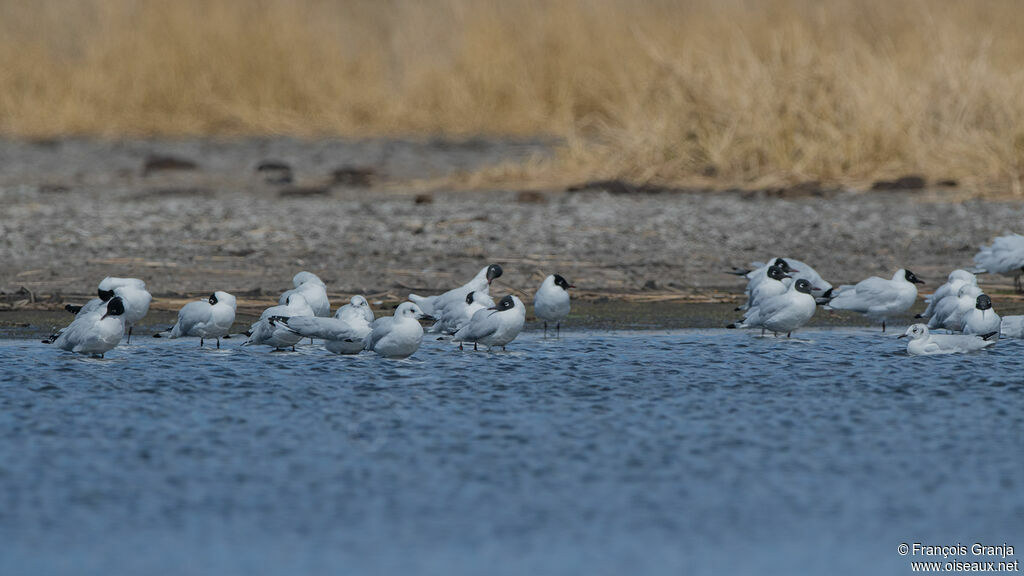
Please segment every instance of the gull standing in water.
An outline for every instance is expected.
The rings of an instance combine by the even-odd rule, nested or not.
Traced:
[[[462,304],[451,303],[444,307],[440,316],[437,316],[437,321],[428,331],[434,333],[453,334],[470,322],[471,318],[478,311],[493,306],[494,302],[487,294],[478,291],[469,293]]]
[[[757,305],[759,301],[785,293],[793,282],[785,282],[793,277],[786,274],[780,266],[773,265],[768,268],[765,278],[751,287],[749,282],[747,291],[748,299],[746,303],[736,308],[736,311],[747,310]]]
[[[172,339],[182,337],[200,337],[200,348],[204,347],[204,339],[216,339],[216,347],[220,348],[220,339],[228,334],[234,322],[236,313],[236,297],[224,291],[216,291],[206,299],[187,303],[179,312],[176,324],[168,332],[153,334],[157,338],[165,336]]]
[[[937,309],[945,299],[949,298],[956,299],[961,288],[966,285],[970,285],[977,286],[977,277],[972,273],[962,269],[957,269],[950,273],[946,283],[939,287],[933,294],[926,297],[925,300],[928,304],[926,310],[920,314],[916,315],[915,318],[922,318],[929,319],[934,315]]]
[[[326,291],[326,285],[317,275],[307,271],[303,271],[296,274],[293,278],[294,288],[286,291],[279,297],[279,304],[283,306],[292,294],[301,294],[305,299],[317,317],[330,317],[330,303]]]
[[[475,351],[478,344],[487,345],[489,350],[496,346],[500,346],[504,349],[506,345],[515,339],[522,329],[525,323],[525,306],[516,296],[506,295],[493,307],[477,311],[469,323],[453,335],[453,341],[460,343],[460,351],[464,342],[473,342]]]
[[[976,351],[994,345],[999,332],[982,335],[938,335],[930,333],[928,327],[923,324],[915,324],[907,328],[906,332],[897,338],[906,337],[910,339],[907,345],[907,352],[911,355],[930,355],[964,353]]]
[[[98,285],[98,298],[91,300],[82,306],[66,305],[65,309],[77,315],[104,308],[105,303],[115,296],[119,296],[125,309],[122,315],[128,330],[128,344],[130,344],[133,326],[147,314],[152,298],[151,294],[147,291],[144,281],[134,278],[107,277]]]
[[[101,309],[96,309],[77,315],[73,322],[60,333],[53,343],[61,349],[81,354],[103,357],[106,352],[117,346],[124,334],[125,322],[124,316],[125,308],[122,298],[117,295],[109,299]]]
[[[241,345],[266,345],[279,350],[290,346],[294,352],[294,347],[302,338],[285,325],[270,321],[275,317],[314,317],[313,311],[302,294],[297,293],[289,296],[285,305],[274,306],[266,309],[261,315],[260,319],[251,326],[248,333],[249,339]]]
[[[830,310],[847,310],[861,313],[873,320],[882,324],[882,331],[885,332],[886,321],[889,317],[905,313],[916,301],[918,293],[916,284],[925,284],[913,272],[900,268],[889,281],[879,277],[871,277],[862,281],[855,285],[845,285],[840,287],[835,295],[828,302],[825,307]]]
[[[494,279],[500,277],[503,273],[502,267],[497,264],[492,264],[480,270],[474,278],[464,285],[436,296],[421,296],[414,294],[408,295],[410,300],[418,305],[422,312],[440,318],[443,314],[445,308],[450,305],[464,303],[468,293],[473,292],[479,292],[489,297],[489,288]]]
[[[977,299],[983,294],[981,289],[976,285],[965,284],[960,289],[955,298],[947,297],[936,308],[928,323],[929,329],[944,329],[955,332],[963,331],[965,316],[976,307]]]
[[[325,339],[325,348],[333,353],[349,355],[359,354],[365,347],[367,339],[372,330],[371,323],[374,319],[373,313],[364,297],[356,294],[350,299],[350,303],[339,308],[333,318],[305,317],[288,317],[275,316],[268,319],[273,323],[278,325],[282,324],[289,330],[302,337]]]
[[[1024,286],[1021,282],[1021,277],[1024,270],[1024,235],[1016,234],[1011,234],[995,238],[991,245],[982,247],[974,257],[974,261],[978,269],[974,272],[996,274],[1013,277],[1015,289],[1019,292],[1024,291]]]
[[[1001,318],[992,308],[992,303],[990,297],[984,293],[976,297],[976,306],[963,315],[963,325],[962,330],[964,334],[971,334],[978,335],[996,333],[1000,333],[1001,323]]]
[[[733,268],[732,274],[741,275],[748,279],[747,292],[748,296],[756,286],[767,278],[767,272],[771,266],[778,266],[783,272],[795,279],[806,279],[814,287],[812,295],[818,298],[825,296],[832,289],[832,285],[826,281],[810,266],[803,262],[788,257],[770,259],[767,264],[759,262],[751,262],[752,269]]]
[[[546,277],[535,295],[534,304],[534,313],[539,319],[544,321],[544,337],[547,338],[547,328],[549,322],[556,322],[556,338],[560,337],[560,324],[562,320],[566,319],[570,311],[570,296],[568,290],[576,286],[568,283],[560,274],[554,274]]]
[[[1000,327],[1001,335],[1006,338],[1011,338],[1020,339],[1024,338],[1024,315],[1015,315],[1013,316],[1005,316],[1001,318],[1001,323]]]
[[[728,328],[755,328],[759,327],[773,332],[776,336],[781,333],[786,333],[788,338],[792,332],[805,325],[813,315],[817,306],[816,301],[812,293],[814,287],[805,279],[798,279],[782,294],[762,300],[758,305],[749,309],[745,315],[743,320],[729,325]]]
[[[423,336],[423,330],[419,320],[434,321],[434,318],[424,313],[417,304],[410,302],[403,302],[398,307],[393,316],[377,318],[371,326],[372,330],[364,348],[373,351],[386,358],[401,359],[412,355],[418,350]]]
[[[369,324],[373,322],[375,318],[373,311],[365,297],[361,295],[355,295],[350,298],[349,303],[342,306],[334,313],[334,318],[339,319],[346,320],[356,314],[360,316]]]

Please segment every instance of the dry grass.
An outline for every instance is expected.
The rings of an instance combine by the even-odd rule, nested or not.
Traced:
[[[1024,166],[1024,15],[1018,0],[848,0],[679,1],[675,0],[221,0],[79,0],[0,0],[0,132],[15,136],[100,135],[294,134],[298,135],[549,134],[564,137],[568,145],[558,162],[508,171],[518,177],[622,177],[644,182],[754,186],[812,180],[850,183],[913,172],[1019,189]]]

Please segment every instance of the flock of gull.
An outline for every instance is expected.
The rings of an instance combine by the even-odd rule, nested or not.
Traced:
[[[280,295],[278,305],[267,308],[245,333],[247,339],[242,346],[265,345],[277,350],[292,348],[305,338],[323,340],[328,351],[339,354],[355,354],[371,351],[388,358],[406,358],[417,351],[424,336],[422,321],[432,322],[427,331],[459,343],[459,349],[470,342],[477,351],[480,346],[504,348],[517,337],[525,325],[526,311],[524,303],[515,295],[505,295],[495,302],[489,294],[491,283],[504,273],[500,265],[491,263],[466,284],[439,295],[427,296],[409,294],[409,300],[398,305],[393,315],[376,318],[365,296],[355,295],[332,315],[325,283],[315,274],[303,270],[293,277],[293,288]],[[98,286],[98,297],[81,306],[65,306],[76,317],[70,324],[43,341],[72,352],[101,357],[119,344],[126,333],[130,344],[133,327],[147,314],[152,297],[142,279],[107,277]],[[207,340],[215,340],[218,349],[222,338],[227,337],[235,321],[237,299],[226,291],[215,291],[208,298],[187,303],[180,311],[173,327],[154,336],[171,338],[197,337],[202,348]],[[544,323],[545,338],[549,322],[554,324],[556,338],[560,333],[560,325],[570,312],[569,289],[575,287],[558,274],[551,274],[537,289],[534,300],[534,315]]]
[[[413,295],[397,306],[392,316],[376,318],[365,296],[355,295],[332,315],[324,281],[311,272],[301,271],[292,278],[294,287],[280,295],[279,304],[266,309],[247,331],[244,346],[265,345],[277,350],[293,348],[305,338],[322,340],[327,351],[339,354],[357,354],[368,350],[388,358],[406,358],[417,351],[425,334],[421,322],[432,323],[427,330],[460,345],[503,349],[518,336],[526,323],[526,307],[516,295],[508,294],[495,301],[489,294],[491,283],[504,272],[499,264],[491,264],[462,286],[434,296]],[[861,313],[886,329],[886,321],[907,313],[919,298],[917,285],[925,283],[909,270],[900,268],[890,279],[870,277],[854,285],[831,286],[810,265],[788,257],[776,257],[765,263],[754,263],[751,269],[734,269],[733,273],[747,278],[746,302],[737,308],[744,316],[727,328],[751,328],[788,336],[808,323],[818,307]],[[992,299],[979,288],[977,274],[985,273],[1012,276],[1017,291],[1024,291],[1020,278],[1024,267],[1024,234],[1000,236],[974,256],[975,269],[951,271],[946,282],[926,299],[927,309],[916,317],[927,321],[911,325],[899,338],[908,338],[907,351],[911,356],[970,352],[993,346],[999,337],[1024,338],[1024,316],[1000,317],[993,308]],[[140,279],[107,277],[98,286],[98,297],[81,306],[65,307],[76,315],[71,324],[44,341],[67,351],[101,357],[120,343],[126,332],[130,344],[133,326],[146,315],[152,297]],[[187,303],[179,312],[175,326],[154,336],[167,338],[198,337],[202,348],[206,340],[215,340],[217,348],[235,323],[236,297],[218,290],[205,299]],[[570,311],[569,289],[574,287],[558,274],[548,275],[534,295],[534,315],[544,323],[545,339],[549,322],[555,325],[556,338]]]

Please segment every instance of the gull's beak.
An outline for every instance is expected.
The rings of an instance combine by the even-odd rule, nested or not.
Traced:
[[[901,339],[908,336],[907,335],[906,333],[903,334],[897,337],[897,339]]]
[[[573,284],[569,284],[568,288],[575,288],[577,287]]]

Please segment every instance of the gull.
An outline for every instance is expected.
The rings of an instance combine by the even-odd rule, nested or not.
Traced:
[[[774,264],[768,267],[764,280],[759,276],[759,282],[754,283],[752,279],[749,283],[746,291],[748,298],[747,302],[734,310],[738,311],[747,310],[753,306],[756,306],[759,301],[771,297],[779,295],[787,291],[792,282],[787,283],[785,280],[793,278],[784,272],[782,267]]]
[[[981,335],[938,335],[930,333],[928,327],[923,324],[915,324],[907,328],[906,332],[897,338],[908,337],[907,352],[911,355],[930,355],[964,353],[975,351],[994,345],[998,332]]]
[[[224,291],[215,291],[206,299],[187,303],[179,312],[176,324],[167,332],[154,334],[154,337],[167,337],[172,339],[182,337],[200,337],[200,349],[204,346],[204,339],[216,339],[217,348],[220,348],[220,339],[228,334],[234,322],[236,313],[236,297]]]
[[[1024,315],[1016,315],[1012,316],[1002,316],[1000,330],[1002,336],[1008,338],[1015,338],[1019,339],[1024,338]]]
[[[759,327],[773,332],[776,336],[781,333],[786,333],[788,338],[792,332],[806,324],[814,314],[817,305],[813,294],[813,286],[805,279],[798,279],[792,283],[784,293],[764,299],[757,305],[748,310],[741,321],[729,325],[728,328],[755,328]]]
[[[494,301],[486,293],[478,291],[469,293],[461,304],[450,303],[442,308],[441,314],[437,316],[437,321],[428,331],[434,333],[453,334],[470,322],[473,315],[479,310],[494,306]]]
[[[766,263],[756,262],[751,263],[751,269],[733,268],[732,274],[740,275],[748,278],[748,291],[753,289],[756,285],[765,279],[769,268],[773,265],[780,267],[784,273],[795,279],[806,279],[814,288],[813,295],[817,298],[825,296],[832,289],[832,285],[823,279],[812,267],[805,263],[788,257],[784,258],[777,257],[770,260]]]
[[[349,303],[342,306],[335,312],[334,317],[335,319],[349,320],[354,315],[358,315],[365,319],[367,324],[372,323],[375,319],[374,314],[366,298],[361,295],[355,295],[350,298]]]
[[[931,318],[935,313],[937,307],[941,306],[941,302],[947,298],[956,298],[961,288],[966,285],[972,285],[977,286],[977,277],[972,273],[966,270],[958,269],[951,272],[948,277],[947,282],[938,288],[933,294],[926,297],[925,300],[928,304],[925,311],[915,316],[915,318]]]
[[[273,316],[268,319],[273,326],[282,325],[288,330],[299,337],[318,338],[325,340],[325,346],[327,350],[339,354],[351,355],[358,354],[365,348],[368,338],[372,331],[371,325],[361,313],[347,315],[345,319],[337,318],[321,318],[313,316],[305,317],[289,317]]]
[[[489,296],[489,287],[492,281],[503,274],[502,266],[496,264],[492,264],[481,269],[474,278],[464,285],[436,296],[421,296],[414,294],[409,294],[409,300],[417,304],[424,313],[440,318],[447,306],[464,302],[469,292],[479,292]]]
[[[307,271],[303,271],[296,274],[293,278],[295,288],[285,291],[279,298],[279,304],[284,305],[291,294],[300,294],[305,298],[317,317],[330,317],[330,303],[326,291],[326,285],[317,275]]]
[[[1016,234],[1010,234],[995,238],[990,246],[982,246],[978,253],[974,256],[974,262],[978,268],[974,272],[996,274],[1013,277],[1015,289],[1019,292],[1024,291],[1024,286],[1021,282],[1021,276],[1024,271],[1024,235]]]
[[[269,318],[270,324],[281,325],[300,337],[319,338],[325,340],[325,348],[333,353],[351,355],[358,354],[364,349],[374,316],[367,300],[362,295],[354,295],[350,299],[349,303],[340,307],[332,318],[311,317],[307,316],[291,317],[273,316]]]
[[[544,337],[547,338],[547,327],[549,322],[556,322],[556,339],[560,334],[560,324],[562,320],[566,319],[570,311],[570,296],[568,290],[576,286],[568,283],[560,274],[554,274],[546,277],[535,295],[534,304],[534,312],[537,317],[544,321]]]
[[[418,350],[423,336],[423,329],[418,320],[434,321],[433,317],[424,313],[417,304],[410,302],[403,302],[398,307],[393,316],[377,318],[371,325],[372,330],[365,344],[365,349],[373,351],[386,358],[399,359],[409,357]]]
[[[1001,318],[992,308],[992,303],[990,297],[984,293],[976,297],[975,307],[970,310],[963,316],[962,328],[963,334],[972,334],[977,335],[995,333],[1000,333]]]
[[[264,345],[271,346],[279,350],[290,346],[294,352],[294,347],[302,338],[286,326],[275,322],[271,322],[271,317],[314,317],[313,311],[304,297],[297,293],[289,296],[285,305],[274,306],[264,310],[259,320],[252,324],[248,333],[249,339],[241,345]]]
[[[77,315],[104,308],[104,304],[116,295],[120,297],[125,308],[124,320],[128,328],[128,344],[130,344],[133,326],[147,314],[152,298],[151,294],[147,291],[144,281],[134,278],[107,277],[98,285],[98,298],[91,300],[82,306],[66,305],[65,309]]]
[[[905,269],[899,269],[890,280],[872,276],[854,285],[840,286],[837,293],[831,297],[825,308],[831,310],[847,310],[862,313],[870,319],[881,322],[883,332],[885,332],[887,318],[904,313],[916,302],[918,292],[915,284],[925,284],[912,272]]]
[[[96,309],[77,315],[70,325],[63,330],[53,343],[61,349],[81,354],[103,357],[106,352],[117,346],[123,336],[125,327],[125,309],[124,302],[120,296],[114,296],[109,299],[102,308]]]
[[[495,306],[476,312],[468,324],[455,333],[452,340],[460,343],[460,351],[464,342],[473,342],[475,351],[478,344],[487,345],[489,350],[496,346],[501,346],[504,350],[506,345],[515,339],[525,324],[525,306],[516,296],[506,295],[498,301]]]
[[[950,331],[959,332],[963,330],[963,324],[965,316],[968,312],[976,307],[977,298],[982,295],[982,291],[978,286],[967,284],[961,287],[955,298],[947,297],[937,306],[933,315],[929,320],[928,325],[930,329],[945,329]]]

